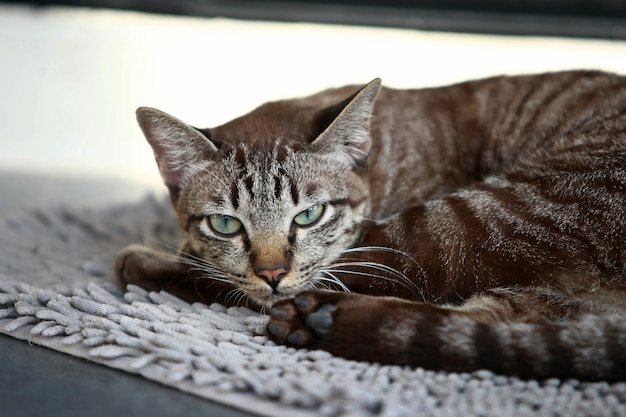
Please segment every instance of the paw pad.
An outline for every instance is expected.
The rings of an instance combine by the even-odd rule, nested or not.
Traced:
[[[307,315],[305,319],[305,323],[309,328],[313,329],[317,336],[321,337],[325,336],[328,331],[333,324],[332,313],[336,308],[334,305],[328,304],[324,304],[315,312]]]

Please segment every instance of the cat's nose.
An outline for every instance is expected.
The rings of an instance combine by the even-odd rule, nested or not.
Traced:
[[[266,281],[270,287],[274,290],[276,290],[278,285],[284,276],[289,272],[288,267],[282,265],[278,265],[270,268],[263,267],[255,269],[255,273]]]

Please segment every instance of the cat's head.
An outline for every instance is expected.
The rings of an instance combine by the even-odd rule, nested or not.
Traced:
[[[258,304],[267,305],[306,289],[321,287],[332,275],[324,272],[324,268],[332,263],[358,239],[369,202],[367,159],[371,145],[369,127],[374,101],[381,87],[378,78],[350,96],[339,100],[333,92],[301,99],[267,103],[245,116],[214,129],[196,129],[159,110],[147,108],[137,109],[138,121],[155,154],[156,160],[182,227],[187,234],[187,246],[204,261],[220,271],[215,278],[227,280]]]

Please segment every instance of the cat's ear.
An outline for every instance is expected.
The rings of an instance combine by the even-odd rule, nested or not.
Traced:
[[[361,165],[365,163],[369,154],[371,146],[370,121],[374,107],[375,100],[381,88],[381,81],[378,77],[366,85],[354,95],[347,100],[338,114],[325,130],[310,144],[315,148],[337,152],[355,165]]]
[[[136,114],[139,125],[154,152],[155,158],[163,179],[170,191],[174,193],[179,191],[187,178],[201,168],[200,163],[212,154],[217,152],[216,146],[203,134],[191,126],[164,112],[152,108],[142,107],[137,109]]]

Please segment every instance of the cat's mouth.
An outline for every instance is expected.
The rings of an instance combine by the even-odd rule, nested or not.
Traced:
[[[282,284],[275,287],[268,285],[263,285],[263,288],[257,287],[253,289],[243,290],[249,296],[247,297],[260,306],[268,308],[272,306],[275,302],[286,299],[295,297],[299,293],[313,287],[310,285],[292,285],[294,284],[282,288]]]
[[[242,293],[246,295],[248,299],[261,307],[268,308],[272,306],[276,302],[294,297],[304,291],[322,288],[330,290],[351,292],[345,285],[343,285],[334,275],[332,280],[326,277],[318,270],[303,271],[298,268],[294,268],[289,272],[275,282],[260,277],[250,271],[246,274],[240,277],[246,279],[239,279],[236,285]]]
[[[252,301],[255,304],[264,309],[268,309],[272,307],[274,303],[286,299],[294,297],[297,294],[293,293],[288,293],[274,292],[270,294],[254,294],[246,293],[248,299]]]

